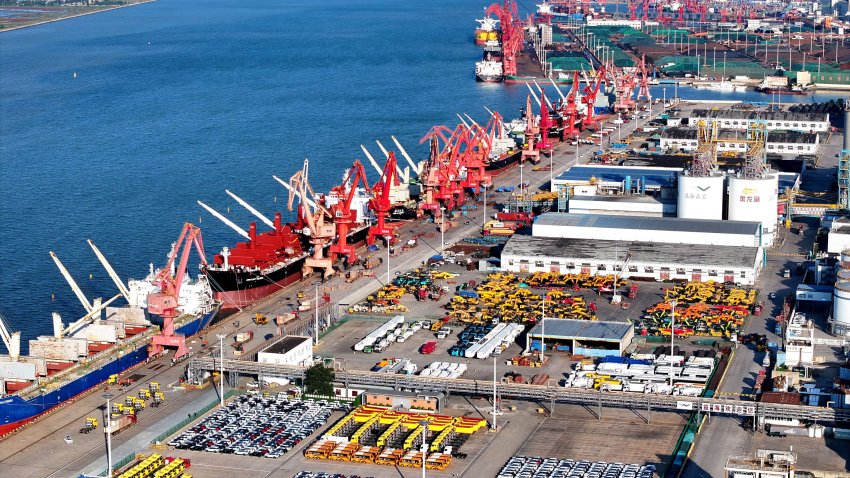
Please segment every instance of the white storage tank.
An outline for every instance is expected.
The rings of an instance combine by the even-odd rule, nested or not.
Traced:
[[[839,266],[842,268],[846,269],[850,269],[850,249],[846,249],[841,252]]]
[[[836,278],[838,282],[843,282],[845,281],[850,282],[850,269],[845,269],[841,268],[843,269],[839,269],[836,275]]]
[[[722,220],[723,210],[724,176],[719,171],[708,176],[692,176],[687,172],[681,172],[678,177],[677,214],[679,218],[694,219],[711,219]]]
[[[733,221],[754,221],[762,223],[762,246],[766,247],[772,244],[776,232],[778,216],[778,175],[773,171],[765,173],[761,178],[743,178],[735,176],[728,176],[728,189],[729,193],[728,210],[728,220]]]
[[[841,281],[835,283],[833,302],[833,319],[837,328],[841,328],[845,329],[850,328],[850,281]]]

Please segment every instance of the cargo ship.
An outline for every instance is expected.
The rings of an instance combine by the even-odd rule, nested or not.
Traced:
[[[222,304],[222,311],[230,312],[252,305],[263,298],[296,282],[303,278],[303,270],[308,254],[307,236],[301,233],[304,227],[296,223],[282,225],[280,213],[276,213],[273,230],[258,233],[256,223],[252,222],[249,227],[247,241],[238,243],[231,249],[224,247],[220,253],[215,255],[211,263],[201,268],[202,272],[208,279],[213,291],[213,298]],[[364,226],[352,230],[348,235],[348,243],[358,247],[365,244],[369,228]],[[412,213],[402,208],[392,210],[395,219],[407,218]]]
[[[479,24],[474,33],[474,41],[476,45],[484,46],[490,44],[498,44],[499,39],[498,24],[498,20],[490,17],[487,17],[480,19],[475,20]]]
[[[486,60],[482,60],[475,63],[475,73],[477,81],[486,82],[502,82],[504,78],[503,71],[503,66],[500,61]]]
[[[159,332],[145,308],[148,294],[159,290],[153,281],[156,271],[152,270],[145,280],[129,280],[126,290],[129,304],[124,307],[102,307],[66,327],[57,313],[53,314],[54,335],[42,336],[30,341],[30,355],[25,357],[20,357],[20,335],[16,333],[18,342],[10,348],[10,360],[5,362],[7,373],[0,383],[0,436],[13,431],[66,402],[107,381],[111,375],[119,374],[141,363],[149,357],[149,347],[152,337]],[[175,323],[176,332],[187,337],[193,336],[204,330],[218,314],[220,303],[214,301],[211,287],[202,274],[194,281],[184,281],[179,293],[180,314]],[[102,309],[106,309],[105,320],[98,317]]]

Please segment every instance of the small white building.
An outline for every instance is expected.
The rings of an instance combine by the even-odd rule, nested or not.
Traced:
[[[830,130],[829,113],[809,113],[782,111],[746,110],[739,107],[724,109],[693,109],[688,118],[688,124],[695,127],[701,119],[708,123],[717,122],[720,129],[747,130],[753,123],[764,123],[768,132],[777,131],[795,131],[813,133],[825,133]]]
[[[703,219],[690,219],[663,217],[648,217],[605,215],[589,215],[551,212],[540,215],[535,221],[532,227],[532,235],[536,237],[619,241],[626,240],[638,242],[678,244],[692,244],[745,247],[759,247],[761,243],[761,226],[758,222]]]
[[[298,336],[285,336],[258,353],[258,362],[283,365],[309,366],[313,364],[313,359],[312,340],[310,337]]]
[[[501,266],[503,271],[518,273],[553,272],[561,274],[579,274],[602,275],[619,274],[622,278],[667,281],[675,280],[736,282],[745,285],[753,285],[762,265],[763,256],[761,247],[727,246],[692,244],[687,245],[614,240],[551,238],[514,235],[505,245],[502,253]],[[630,238],[630,231],[622,231],[621,238]]]
[[[815,133],[803,133],[795,131],[787,132],[768,132],[765,150],[769,153],[782,154],[816,154],[820,143],[820,136]],[[697,132],[696,128],[667,128],[662,132],[659,145],[661,149],[691,152],[698,148]],[[718,153],[728,152],[745,153],[748,147],[746,132],[738,130],[720,130],[716,144]]]

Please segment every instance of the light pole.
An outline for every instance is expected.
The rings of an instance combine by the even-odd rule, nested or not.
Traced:
[[[445,210],[446,210],[445,206],[441,206],[443,207],[440,207],[441,213],[441,222],[440,226],[441,236],[441,249],[440,247],[441,252],[444,252],[445,246],[444,248],[445,243],[444,236],[446,220],[445,214]]]
[[[427,441],[428,424],[428,420],[422,420],[418,423],[423,427],[422,436],[422,477],[425,478],[426,469]]]
[[[318,283],[315,286],[315,300],[314,323],[314,342],[316,346],[318,346],[319,338],[319,294]]]
[[[482,228],[487,222],[487,215],[486,211],[487,207],[487,185],[483,186],[483,199],[484,197],[483,206],[483,213]]]
[[[387,256],[387,275],[388,273],[387,281],[387,285],[391,284],[391,279],[390,256],[390,246],[391,236],[386,236],[385,238],[386,242]]]
[[[670,301],[671,311],[671,345],[669,359],[670,372],[669,373],[670,377],[671,395],[672,391],[674,377],[673,368],[673,363],[672,358],[674,354],[674,348],[675,326],[675,308],[677,304],[676,300]]]
[[[494,354],[493,359],[493,408],[492,412],[493,414],[493,418],[491,430],[494,431],[498,430],[497,423],[497,374],[496,357]]]
[[[107,443],[107,459],[108,465],[107,472],[107,476],[111,478],[113,474],[111,439],[111,406],[110,401],[113,396],[112,394],[107,392],[101,396],[106,399],[105,422],[105,427]]]
[[[524,162],[520,162],[520,182],[519,186],[521,190],[521,192],[524,188]]]
[[[545,306],[546,294],[544,293],[542,300],[542,304],[541,327],[541,338],[540,342],[541,346],[540,359],[541,357],[541,363],[543,363],[545,354]]]
[[[220,406],[224,408],[224,352],[223,341],[227,334],[220,333],[216,335],[220,342],[220,402]]]

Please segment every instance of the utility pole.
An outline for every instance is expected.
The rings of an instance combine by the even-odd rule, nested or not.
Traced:
[[[219,376],[220,384],[220,406],[224,408],[224,379],[225,375],[224,368],[224,352],[223,341],[227,334],[220,333],[216,335],[220,342],[220,378]]]
[[[106,399],[106,408],[105,413],[106,417],[105,421],[107,445],[107,459],[108,465],[107,472],[107,476],[111,478],[113,475],[112,449],[111,444],[111,413],[112,415],[110,401],[113,396],[112,394],[107,392],[101,396]]]

